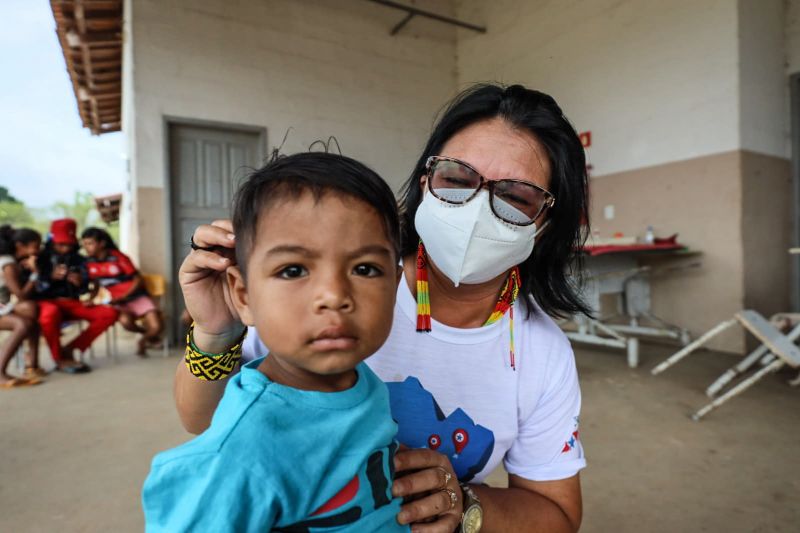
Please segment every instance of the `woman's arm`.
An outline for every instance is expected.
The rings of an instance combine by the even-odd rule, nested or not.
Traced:
[[[472,486],[480,501],[483,511],[483,522],[482,533],[514,531],[564,533],[578,532],[582,518],[582,501],[579,474],[563,480],[540,482],[533,481],[509,474],[509,489],[493,488],[481,485]]]
[[[482,533],[516,531],[570,533],[578,530],[582,517],[582,503],[579,474],[563,480],[540,482],[528,480],[509,474],[509,488],[494,488],[482,485],[471,485],[481,503],[483,514]],[[429,449],[406,449],[398,452],[395,457],[396,472],[414,472],[396,478],[393,487],[393,495],[401,497],[430,493],[403,505],[400,517],[401,523],[414,523],[415,530],[431,533],[452,532],[459,522],[464,504],[460,497],[456,507],[448,512],[444,506],[447,502],[446,493],[442,492],[441,467],[453,474],[452,467],[447,457]],[[437,518],[434,522],[420,523],[432,517]]]

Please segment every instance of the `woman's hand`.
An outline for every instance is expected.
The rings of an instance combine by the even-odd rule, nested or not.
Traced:
[[[179,272],[179,280],[187,310],[195,322],[194,339],[200,349],[213,352],[226,350],[241,334],[242,327],[230,296],[225,273],[226,269],[235,264],[235,241],[232,224],[229,220],[218,220],[209,225],[201,225],[194,231],[193,238],[195,245],[210,250],[192,250],[182,263]]]
[[[396,476],[392,489],[393,496],[406,498],[406,502],[402,508],[397,520],[402,524],[412,524],[412,532],[450,533],[457,529],[461,519],[463,508],[462,494],[457,477],[449,460],[446,456],[429,449],[408,449],[401,447],[394,457]]]

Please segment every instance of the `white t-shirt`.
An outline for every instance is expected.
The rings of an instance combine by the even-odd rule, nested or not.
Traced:
[[[515,371],[511,366],[509,350],[510,337],[508,313],[495,324],[473,329],[452,328],[432,320],[432,332],[416,332],[416,301],[403,278],[399,284],[393,326],[387,342],[365,362],[389,387],[393,415],[399,426],[398,441],[412,448],[428,447],[448,456],[462,482],[480,483],[503,461],[508,472],[530,480],[541,481],[564,479],[573,476],[586,465],[578,431],[581,397],[573,352],[565,335],[549,317],[540,311],[528,318],[523,301],[516,302],[514,319]],[[265,354],[267,350],[252,327],[243,347],[243,359],[250,360]]]
[[[0,304],[5,304],[9,302],[10,298],[10,292],[7,286],[4,269],[7,265],[14,264],[16,261],[14,257],[10,255],[0,255]]]

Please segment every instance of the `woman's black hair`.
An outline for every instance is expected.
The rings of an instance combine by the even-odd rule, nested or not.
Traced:
[[[535,310],[531,297],[545,313],[557,317],[565,317],[581,312],[591,315],[591,311],[582,300],[578,292],[578,284],[580,269],[580,250],[588,234],[588,184],[584,151],[578,135],[553,98],[546,94],[517,85],[505,87],[493,84],[477,84],[462,92],[451,102],[440,116],[426,145],[401,193],[400,204],[403,256],[416,253],[419,240],[414,223],[417,209],[422,200],[420,177],[426,173],[425,165],[429,156],[439,155],[445,143],[462,129],[479,122],[500,117],[514,128],[531,133],[546,149],[551,169],[549,189],[555,196],[557,202],[548,212],[549,226],[537,239],[532,254],[520,266],[522,289],[529,311]]]
[[[287,199],[296,199],[309,190],[317,200],[329,193],[354,198],[372,207],[381,216],[385,232],[398,258],[400,247],[400,234],[396,200],[390,188],[380,176],[360,162],[345,156],[322,152],[305,152],[287,156],[276,156],[264,166],[250,174],[239,188],[234,199],[232,219],[236,237],[236,260],[243,274],[255,239],[259,220],[274,203]]]
[[[15,229],[8,225],[0,226],[0,255],[14,255],[16,252],[16,243],[27,244],[34,242],[41,242],[41,235],[35,230],[28,228],[21,228]]]
[[[89,238],[95,240],[95,241],[104,243],[106,250],[114,250],[118,249],[111,235],[105,230],[95,227],[89,227],[84,230],[81,235],[81,239]]]

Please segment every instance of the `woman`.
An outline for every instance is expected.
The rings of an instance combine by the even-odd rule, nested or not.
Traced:
[[[585,237],[580,222],[587,219],[585,160],[579,138],[551,96],[517,86],[478,85],[456,97],[439,120],[403,191],[400,207],[403,220],[404,276],[399,285],[392,332],[386,344],[367,363],[389,386],[394,418],[399,422],[398,441],[410,448],[397,453],[394,494],[409,498],[398,519],[420,531],[477,531],[482,517],[484,531],[576,531],[582,515],[579,472],[585,465],[578,432],[580,393],[571,345],[549,316],[562,316],[587,310],[568,281],[568,269]],[[194,250],[182,264],[179,276],[188,310],[195,319],[195,347],[213,354],[227,352],[243,331],[230,305],[222,272],[236,260],[229,250],[235,240],[228,221],[199,227],[193,237]],[[195,433],[205,428],[224,387],[224,381],[201,382],[181,363],[176,374],[176,402],[185,427]],[[509,489],[491,488],[480,483],[502,460],[509,475]],[[266,351],[254,334],[248,337],[244,359]]]
[[[38,307],[30,298],[34,291],[36,279],[35,262],[41,243],[40,233],[28,228],[14,230],[10,225],[0,227],[0,329],[11,331],[0,346],[0,388],[13,388],[41,383],[41,377],[46,373],[38,367],[39,329],[37,322]],[[28,342],[28,350],[25,356],[25,373],[21,378],[8,375],[7,370],[12,357],[26,338]],[[10,303],[11,295],[16,297],[16,302]]]
[[[50,237],[37,261],[39,276],[37,284],[37,297],[40,309],[39,318],[42,334],[47,342],[58,371],[73,374],[86,373],[92,370],[87,364],[75,360],[74,351],[84,352],[93,341],[117,320],[119,312],[110,306],[85,304],[80,301],[80,296],[88,290],[88,280],[84,257],[78,253],[77,224],[75,220],[67,218],[52,221],[50,228]],[[88,326],[78,336],[65,346],[61,346],[60,336],[62,323],[69,320],[80,320],[88,322]]]
[[[94,284],[93,290],[103,287],[110,293],[111,299],[108,303],[120,312],[119,321],[126,330],[142,334],[137,344],[137,355],[145,357],[148,344],[153,345],[159,343],[163,323],[160,312],[146,291],[142,277],[128,256],[119,251],[111,236],[103,229],[91,227],[83,231],[81,235],[82,245],[87,255],[86,266],[90,282]]]

